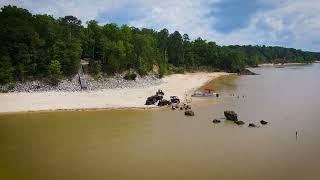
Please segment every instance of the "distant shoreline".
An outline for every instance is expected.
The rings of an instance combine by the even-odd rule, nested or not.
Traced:
[[[285,64],[277,63],[265,63],[263,64],[259,64],[258,67],[269,67],[278,66],[282,66],[297,65],[302,65],[307,63],[283,63]],[[314,62],[317,63],[317,61]]]
[[[158,89],[162,89],[165,94],[164,98],[167,99],[173,95],[178,96],[182,101],[187,93],[189,97],[193,91],[209,82],[210,81],[219,77],[231,74],[232,73],[218,72],[209,73],[201,72],[197,73],[175,74],[164,77],[161,84],[145,88],[123,88],[105,89],[92,91],[74,92],[57,92],[53,91],[45,92],[20,92],[0,93],[0,113],[34,112],[47,111],[85,111],[96,110],[119,109],[151,109],[158,108],[156,105],[148,106],[144,105],[147,97],[154,95]]]

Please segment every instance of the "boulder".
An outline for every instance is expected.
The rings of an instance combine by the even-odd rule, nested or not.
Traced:
[[[224,114],[227,120],[235,121],[239,121],[238,120],[237,114],[233,111],[224,111]]]
[[[259,122],[263,125],[269,124],[268,123],[268,122],[263,120],[262,120]]]
[[[191,106],[190,105],[186,105],[185,108],[186,110],[190,110],[191,108]]]
[[[239,74],[240,75],[259,75],[247,69],[244,69],[240,71]]]
[[[180,99],[176,96],[170,96],[170,100],[172,103],[176,103],[179,104],[180,103]]]
[[[219,123],[221,123],[221,120],[216,119],[215,118],[212,122],[216,124]]]
[[[164,92],[160,89],[156,92],[156,95],[160,96],[164,96]]]
[[[158,100],[156,96],[151,96],[147,98],[145,105],[154,105]]]
[[[187,116],[194,116],[194,112],[191,110],[186,110],[184,114]]]
[[[158,106],[162,106],[171,105],[171,102],[167,100],[163,99],[158,102]]]
[[[244,125],[246,123],[242,121],[235,121],[235,124],[240,125]]]
[[[253,123],[251,123],[247,126],[249,127],[253,127],[254,128],[258,126]]]

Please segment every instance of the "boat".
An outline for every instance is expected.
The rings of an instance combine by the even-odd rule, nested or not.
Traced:
[[[209,88],[204,89],[208,91],[206,92],[201,92],[197,91],[199,92],[195,92],[190,96],[195,97],[217,97],[220,95],[214,91],[216,90]]]

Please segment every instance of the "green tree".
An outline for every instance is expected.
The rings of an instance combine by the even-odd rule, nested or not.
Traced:
[[[0,83],[1,85],[6,84],[12,81],[13,79],[13,70],[14,70],[11,64],[11,60],[9,56],[4,52],[2,51],[0,54]]]
[[[177,31],[173,32],[175,33],[170,34],[169,38],[168,51],[169,63],[171,63],[177,66],[184,63],[183,56],[183,40],[181,34]]]
[[[185,69],[189,70],[200,69],[221,70],[235,72],[239,71],[247,66],[255,66],[260,63],[277,62],[283,63],[288,62],[294,62],[309,63],[320,59],[320,53],[303,51],[299,49],[279,47],[263,46],[253,46],[249,45],[243,46],[236,45],[230,46],[219,46],[214,42],[209,42],[200,38],[191,41],[187,34],[181,35],[177,30],[170,35],[168,29],[163,29],[158,32],[152,29],[143,28],[141,29],[124,25],[120,27],[113,23],[100,26],[98,22],[93,20],[87,22],[87,26],[83,27],[81,22],[77,17],[71,16],[67,16],[56,19],[54,17],[46,15],[32,15],[28,10],[14,6],[3,6],[0,12],[0,50],[5,52],[0,54],[2,69],[2,84],[12,80],[18,80],[23,81],[37,79],[41,79],[49,74],[49,68],[52,59],[59,59],[61,70],[64,76],[72,76],[77,73],[80,66],[80,58],[84,58],[89,59],[92,72],[97,73],[102,69],[102,71],[109,74],[121,72],[128,70],[134,69],[141,74],[145,74],[152,69],[152,65],[156,64],[160,66],[160,77],[169,70],[173,72],[184,72]]]
[[[57,85],[60,80],[61,80],[62,76],[61,66],[59,61],[57,60],[52,60],[49,66],[49,71],[48,75],[50,83],[54,84],[52,85]]]

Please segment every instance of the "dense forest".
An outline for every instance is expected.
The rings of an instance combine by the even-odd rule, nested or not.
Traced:
[[[130,70],[134,70],[142,76],[151,70],[154,64],[159,66],[159,76],[172,72],[178,72],[202,70],[237,72],[247,66],[255,66],[260,63],[282,62],[303,62],[307,63],[320,59],[320,53],[302,51],[291,48],[259,46],[220,46],[213,42],[209,42],[200,38],[191,41],[187,34],[181,34],[177,31],[171,33],[166,29],[159,31],[151,29],[130,27],[126,25],[118,26],[112,23],[101,26],[94,20],[87,22],[84,27],[80,20],[72,16],[67,16],[56,19],[49,15],[32,15],[28,10],[12,6],[6,6],[1,9],[0,16],[0,84],[5,84],[10,82],[40,79],[50,80],[50,82],[57,83],[61,78],[70,77],[77,73],[80,66],[80,59],[89,59],[89,69],[92,74],[106,74],[110,75]]]

